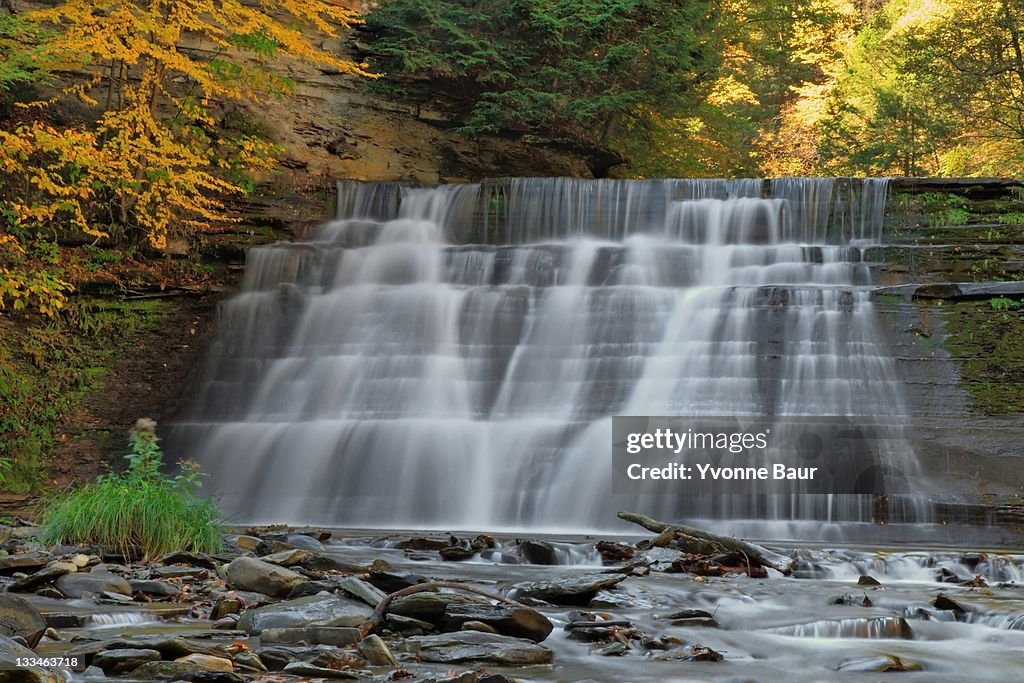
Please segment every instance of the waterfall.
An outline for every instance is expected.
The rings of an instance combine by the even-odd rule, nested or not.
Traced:
[[[700,496],[688,499],[611,494],[611,417],[615,415],[904,415],[902,388],[874,316],[865,250],[880,241],[887,181],[879,179],[653,180],[513,179],[431,188],[346,182],[339,185],[339,216],[307,242],[276,244],[251,250],[241,293],[225,303],[207,377],[189,419],[177,427],[174,448],[198,459],[210,476],[208,484],[234,519],[357,526],[468,528],[609,528],[619,508],[672,517],[866,520],[872,503],[863,496]],[[904,472],[916,468],[912,452],[895,452]]]

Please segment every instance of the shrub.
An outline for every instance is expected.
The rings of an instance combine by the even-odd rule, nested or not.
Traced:
[[[154,432],[155,422],[141,419],[131,437],[132,451],[126,457],[129,466],[124,473],[102,475],[94,482],[53,500],[42,515],[43,542],[95,545],[114,549],[128,557],[140,551],[146,560],[177,550],[214,553],[221,548],[221,531],[218,523],[219,513],[215,502],[197,496],[199,473],[195,463],[181,461],[181,473],[170,477],[160,471],[163,455]]]

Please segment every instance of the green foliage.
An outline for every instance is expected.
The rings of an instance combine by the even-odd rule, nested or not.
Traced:
[[[516,131],[540,132],[547,135],[568,135],[591,142],[607,142],[617,125],[658,113],[671,113],[698,101],[704,74],[714,68],[719,56],[706,44],[712,3],[707,0],[682,3],[659,0],[558,0],[484,0],[475,3],[458,0],[390,0],[368,15],[367,28],[377,36],[370,47],[379,67],[390,75],[430,81],[429,87],[460,103],[466,113],[462,130],[469,133]]]
[[[115,549],[127,557],[139,549],[148,560],[178,549],[199,552],[217,552],[221,547],[219,512],[214,502],[197,496],[199,470],[188,462],[181,463],[182,473],[173,477],[161,473],[162,454],[153,431],[139,430],[132,437],[127,469],[124,473],[102,475],[96,482],[54,498],[42,515],[43,537],[44,542],[95,545]]]
[[[995,311],[1008,311],[1020,309],[1022,305],[1022,302],[1005,297],[996,297],[989,300],[990,307]]]
[[[48,69],[54,65],[52,58],[41,47],[49,34],[19,14],[10,14],[0,11],[0,94],[19,86],[42,82],[48,79]]]

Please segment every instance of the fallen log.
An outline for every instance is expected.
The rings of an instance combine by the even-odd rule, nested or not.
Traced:
[[[791,559],[762,547],[735,538],[715,535],[703,530],[683,525],[665,523],[637,513],[623,511],[618,513],[618,517],[626,521],[643,527],[655,533],[660,533],[670,530],[695,540],[695,548],[687,551],[703,554],[707,551],[706,543],[714,543],[723,549],[742,553],[754,564],[774,569],[788,576],[792,569]],[[684,544],[686,539],[680,539]]]

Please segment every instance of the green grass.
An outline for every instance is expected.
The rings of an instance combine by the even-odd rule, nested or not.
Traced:
[[[155,435],[150,431],[139,431],[133,438],[133,452],[127,456],[130,464],[125,473],[102,475],[96,482],[55,496],[42,513],[42,541],[52,544],[78,544],[104,547],[130,558],[140,554],[146,559],[152,559],[172,551],[216,552],[221,549],[220,513],[215,503],[197,495],[198,473],[194,466],[182,463],[183,474],[172,477],[159,472],[162,457]]]

